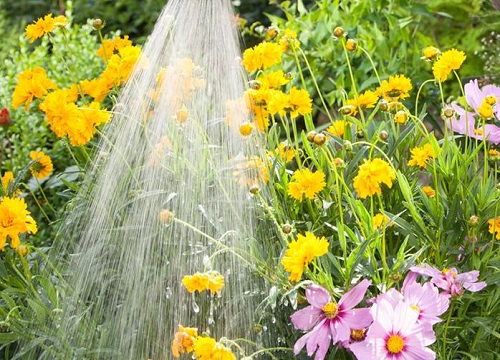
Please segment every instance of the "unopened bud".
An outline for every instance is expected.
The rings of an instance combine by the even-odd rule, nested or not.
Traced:
[[[249,87],[254,90],[259,90],[261,88],[261,84],[260,82],[256,80],[251,80],[253,81],[249,81]]]
[[[187,120],[188,116],[188,111],[187,109],[183,104],[182,108],[177,111],[175,117],[178,122],[183,123]]]
[[[359,139],[363,139],[364,137],[364,132],[362,130],[358,130],[356,133],[356,137]]]
[[[6,108],[4,108],[0,110],[0,126],[8,126],[11,124],[11,120],[9,112],[10,111]]]
[[[379,139],[383,141],[386,141],[388,139],[389,135],[387,131],[383,130],[379,133]]]
[[[401,124],[405,124],[408,119],[408,116],[406,112],[402,110],[400,110],[395,114],[394,119],[395,123]]]
[[[28,253],[28,248],[24,245],[19,245],[16,249],[17,254],[21,256],[26,256]]]
[[[290,234],[292,231],[292,226],[289,224],[284,224],[283,226],[282,224],[282,229],[283,233],[288,234]]]
[[[174,213],[167,209],[164,209],[160,211],[158,217],[160,222],[164,224],[169,224],[174,218]]]
[[[307,140],[310,142],[314,142],[314,138],[317,134],[317,132],[313,130],[309,132],[308,132],[307,136]]]
[[[350,152],[351,151],[353,150],[353,147],[351,142],[347,140],[345,140],[343,144],[345,150]]]
[[[92,24],[94,29],[97,30],[101,30],[105,25],[105,24],[102,20],[98,18],[99,19],[94,19]]]
[[[348,105],[341,107],[339,110],[342,115],[350,115],[355,111],[355,107],[352,105]]]
[[[249,136],[252,132],[253,131],[253,127],[251,123],[247,122],[244,122],[244,123],[240,125],[240,129],[239,130],[241,135],[245,136]]]
[[[453,118],[455,116],[455,112],[453,108],[446,108],[443,112],[444,117],[448,118],[449,119]]]
[[[337,157],[337,158],[334,159],[333,162],[336,167],[341,168],[345,167],[345,163],[343,159]]]
[[[292,80],[294,77],[293,73],[289,72],[288,72],[284,74],[285,79],[290,80]]]
[[[340,38],[344,36],[345,34],[345,30],[341,27],[336,27],[333,32],[333,34],[336,38]]]
[[[477,225],[479,221],[479,217],[474,215],[469,218],[469,223],[471,226],[475,226]]]
[[[353,39],[348,39],[346,43],[346,48],[347,50],[352,52],[356,50],[357,46],[357,42]]]
[[[391,279],[395,282],[399,282],[402,278],[401,274],[398,272],[396,272],[391,274]]]
[[[319,133],[314,136],[313,141],[315,144],[320,146],[326,143],[326,138],[325,134],[321,133]]]
[[[388,107],[388,102],[385,100],[381,100],[379,103],[379,109],[384,112],[387,111],[388,111],[389,105]]]
[[[255,184],[251,186],[249,190],[251,194],[255,195],[260,191],[260,187],[256,184]]]
[[[279,34],[279,30],[276,26],[272,26],[268,28],[266,32],[268,36],[272,39],[273,39]]]

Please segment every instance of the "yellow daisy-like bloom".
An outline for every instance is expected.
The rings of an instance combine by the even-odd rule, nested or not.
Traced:
[[[269,125],[269,113],[267,105],[269,101],[270,97],[270,89],[262,88],[257,90],[255,89],[250,89],[246,91],[244,95],[246,104],[250,109],[253,114],[254,119],[257,130],[262,133],[266,130]],[[277,106],[277,99],[275,99],[276,104],[272,106]],[[275,96],[280,96],[276,94],[278,93],[274,93]]]
[[[140,48],[136,46],[126,46],[119,49],[118,53],[111,56],[108,60],[107,66],[101,76],[114,85],[120,85],[128,80],[135,65],[140,56],[141,52]]]
[[[376,91],[377,95],[383,98],[388,101],[395,101],[409,97],[409,92],[412,88],[411,80],[403,75],[396,75],[394,76],[390,76],[388,80],[383,80],[379,86]]]
[[[492,219],[488,220],[489,228],[489,233],[494,234],[495,234],[495,238],[498,240],[500,240],[500,216],[498,216],[494,219]]]
[[[258,184],[262,182],[267,183],[270,177],[268,169],[262,159],[256,156],[240,158],[236,159],[235,171],[232,173],[235,177],[237,182],[243,187],[250,187]]]
[[[113,55],[121,49],[128,46],[132,46],[132,42],[127,34],[123,38],[117,37],[111,40],[109,39],[105,39],[100,47],[96,52],[98,56],[102,58],[102,60],[107,61]]]
[[[249,49],[244,50],[242,64],[249,73],[254,72],[252,71],[263,69],[267,69],[276,64],[280,63],[283,51],[282,47],[278,44],[269,42],[263,42]]]
[[[296,170],[293,175],[292,180],[289,184],[288,194],[297,200],[302,201],[304,196],[309,199],[314,199],[319,192],[323,190],[326,185],[325,179],[325,175],[320,169],[315,172],[311,172],[307,167],[303,170]]]
[[[17,248],[20,244],[19,235],[28,232],[35,234],[37,231],[37,226],[35,220],[31,217],[24,199],[4,197],[0,201],[0,250],[4,249],[7,239],[10,238],[12,248]]]
[[[2,187],[3,189],[3,193],[6,194],[10,184],[12,184],[14,180],[14,176],[12,172],[10,171],[6,171],[2,177],[1,180]]]
[[[36,161],[30,168],[32,175],[39,179],[47,178],[53,170],[53,165],[50,157],[46,155],[43,151],[31,151],[30,156],[31,160]]]
[[[280,69],[280,70],[270,72],[266,74],[259,76],[258,79],[262,87],[266,88],[275,89],[287,84],[290,80],[289,78],[285,77],[284,71]]]
[[[179,358],[183,353],[191,353],[194,349],[194,343],[198,335],[198,329],[196,328],[184,327],[179,324],[179,329],[175,334],[174,339],[171,346],[172,353],[175,358]]]
[[[294,148],[289,146],[282,142],[281,142],[278,147],[275,151],[271,151],[270,154],[271,156],[281,158],[285,163],[289,162],[294,159],[295,155],[295,152]]]
[[[268,95],[267,106],[267,110],[269,115],[273,116],[277,114],[281,116],[285,116],[287,111],[290,107],[290,95],[286,94],[279,90],[270,89],[265,93]]]
[[[434,63],[432,68],[434,77],[437,80],[443,82],[447,79],[449,74],[454,70],[458,70],[466,59],[466,55],[463,51],[459,51],[455,49],[450,49],[450,50],[443,52],[436,62]]]
[[[303,89],[298,89],[294,87],[290,90],[289,98],[290,114],[293,119],[300,115],[306,115],[312,113],[312,100],[307,90]]]
[[[408,166],[418,166],[422,168],[426,168],[426,163],[429,159],[438,157],[430,144],[426,144],[421,147],[414,148],[410,151],[412,155],[410,160],[408,162]]]
[[[374,108],[379,99],[379,97],[376,92],[370,90],[366,90],[363,94],[357,95],[354,98],[347,101],[347,105],[353,106],[351,111],[351,115],[354,116],[357,114],[359,109],[365,109]]]
[[[25,35],[30,41],[31,44],[37,39],[53,31],[57,28],[66,26],[69,20],[64,16],[58,16],[53,19],[52,14],[47,14],[45,17],[37,19],[35,23],[27,25],[25,31]]]
[[[431,46],[429,46],[425,48],[424,47],[422,59],[424,59],[430,61],[434,59],[440,54],[440,50],[435,47]]]
[[[374,216],[373,215],[372,221],[373,227],[378,229],[386,226],[390,220],[389,217],[381,213],[379,213]]]
[[[193,347],[196,358],[200,360],[236,360],[235,355],[231,351],[231,350],[215,340],[215,339],[208,337],[205,336],[201,337],[197,337],[194,342],[194,346]]]
[[[435,195],[435,190],[430,186],[422,186],[421,189],[428,197],[434,197]]]
[[[483,100],[481,104],[478,108],[477,111],[480,116],[484,119],[486,120],[492,118],[493,116],[493,106],[489,104],[487,100],[485,100],[487,99]]]
[[[95,79],[87,80],[83,80],[80,82],[80,86],[83,93],[92,97],[97,102],[102,102],[114,85],[113,81],[110,81],[110,79],[105,77],[100,77]]]
[[[385,184],[388,188],[392,188],[392,181],[396,179],[396,174],[394,169],[384,160],[378,158],[371,160],[366,160],[359,168],[358,175],[353,180],[353,185],[358,194],[359,198],[363,199],[369,196],[381,193],[381,184]]]
[[[41,67],[35,67],[33,70],[29,69],[22,72],[17,76],[18,80],[12,96],[12,106],[15,110],[24,102],[26,111],[34,98],[40,98],[47,94],[49,89],[56,89],[57,85],[47,77],[46,71]]]
[[[281,39],[280,37],[279,43],[281,46],[283,51],[285,52],[289,50],[291,45],[295,48],[299,47],[300,46],[300,42],[297,38],[297,33],[294,31],[290,29],[285,29],[285,30],[282,34]]]
[[[340,138],[344,136],[346,126],[350,126],[350,122],[348,122],[344,120],[335,120],[326,130],[326,131],[334,136],[338,137]]]
[[[208,273],[198,273],[191,275],[187,275],[182,278],[182,283],[186,288],[188,292],[192,293],[195,291],[201,292],[206,290],[210,290],[214,294],[220,291],[224,286],[224,276],[215,272]]]
[[[305,235],[299,234],[297,235],[297,239],[289,243],[288,247],[281,262],[285,270],[290,273],[289,280],[292,281],[299,281],[303,273],[305,267],[311,263],[315,257],[319,257],[327,253],[328,251],[329,244],[325,237],[318,238],[312,232],[306,232]]]

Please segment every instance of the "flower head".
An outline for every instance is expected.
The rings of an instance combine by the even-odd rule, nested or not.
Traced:
[[[310,331],[298,339],[294,346],[294,353],[297,355],[305,345],[309,356],[316,352],[315,360],[323,360],[331,344],[335,344],[349,341],[351,336],[351,329],[356,330],[366,328],[371,322],[370,310],[366,308],[353,309],[360,303],[371,283],[369,280],[364,280],[342,296],[338,303],[333,302],[327,290],[317,285],[311,285],[306,290],[306,296],[309,306],[295,312],[291,317],[292,322],[296,329]]]
[[[337,120],[332,122],[330,126],[326,128],[326,131],[336,137],[340,138],[344,136],[344,134],[346,126],[348,126],[349,127],[351,123],[344,120]]]
[[[434,197],[435,195],[435,190],[430,186],[422,186],[421,188],[422,192],[428,196],[429,197]]]
[[[439,57],[437,61],[435,61],[432,68],[435,79],[443,82],[447,79],[449,74],[454,70],[458,70],[466,59],[466,55],[463,51],[459,51],[455,49],[450,49],[450,50],[443,52]]]
[[[12,96],[12,106],[15,110],[23,103],[25,103],[25,110],[27,110],[31,102],[36,98],[40,98],[47,94],[49,89],[56,89],[57,85],[47,77],[46,71],[41,67],[36,67],[33,69],[29,69],[22,72],[17,76],[18,80]]]
[[[383,80],[380,85],[376,91],[378,96],[383,98],[388,101],[395,101],[409,97],[409,92],[412,88],[411,80],[403,75],[396,75],[394,76],[390,76],[388,80]]]
[[[288,194],[297,200],[302,201],[304,196],[309,199],[314,199],[319,192],[326,186],[325,178],[325,174],[320,170],[313,172],[306,168],[303,170],[296,170],[293,175],[292,180],[289,184]]]
[[[32,44],[36,39],[37,39],[53,31],[57,28],[66,26],[69,20],[64,16],[58,16],[54,18],[52,14],[47,14],[45,17],[37,19],[35,23],[27,25],[25,30],[25,34]]]
[[[200,360],[236,360],[236,358],[229,348],[225,347],[224,345],[212,338],[205,336],[200,336],[195,339],[193,348],[196,358]]]
[[[220,291],[224,286],[224,276],[213,271],[208,273],[198,273],[191,275],[187,275],[182,278],[182,283],[191,294],[195,291],[201,292],[207,290],[214,294]]]
[[[353,185],[360,198],[365,198],[372,195],[381,193],[381,188],[380,186],[382,183],[386,185],[390,188],[392,187],[392,182],[396,177],[396,173],[389,163],[379,158],[376,158],[372,160],[366,160],[359,168],[358,175],[353,180]]]
[[[319,257],[327,253],[328,251],[329,244],[325,237],[318,238],[312,233],[306,231],[305,235],[299,234],[297,235],[297,239],[289,243],[288,247],[281,262],[286,271],[290,272],[289,281],[299,281],[303,273],[305,267],[311,263],[315,257]]]
[[[183,353],[189,353],[193,351],[194,342],[198,336],[198,329],[196,328],[182,327],[184,326],[179,325],[179,329],[175,334],[174,339],[171,346],[172,353],[175,358],[179,358]]]
[[[408,162],[408,166],[418,166],[422,168],[426,168],[428,160],[432,158],[437,158],[434,150],[430,144],[426,144],[421,147],[416,147],[410,150],[411,154],[411,158]]]
[[[351,113],[352,116],[354,116],[358,113],[358,109],[365,109],[374,108],[379,99],[379,97],[375,91],[368,90],[363,93],[354,97],[354,98],[347,101],[347,105],[353,106]]]
[[[489,233],[492,234],[496,234],[495,236],[497,240],[500,240],[500,216],[498,216],[494,219],[492,219],[488,220],[489,228]]]
[[[311,113],[312,109],[312,100],[307,90],[303,89],[299,89],[292,87],[289,94],[289,100],[290,114],[292,118],[296,118],[300,115],[306,115]]]
[[[7,170],[1,178],[1,183],[3,191],[3,193],[0,193],[1,194],[8,194],[9,191],[14,181],[14,176],[12,172],[8,171]]]
[[[37,226],[35,221],[31,216],[24,199],[18,198],[3,197],[0,201],[0,250],[3,249],[8,238],[10,238],[12,248],[17,248],[20,244],[19,235],[27,232],[36,233],[37,231]]]
[[[243,58],[242,63],[246,70],[250,73],[256,70],[269,68],[272,66],[281,62],[281,57],[283,52],[283,48],[279,44],[271,42],[266,42],[264,41],[250,49],[246,49],[243,54]]]
[[[432,46],[427,46],[425,49],[424,47],[422,59],[424,59],[428,61],[430,61],[434,59],[440,54],[440,50]]]
[[[50,157],[46,155],[43,151],[30,151],[30,159],[36,162],[30,167],[31,174],[40,180],[49,176],[53,169],[53,165]]]

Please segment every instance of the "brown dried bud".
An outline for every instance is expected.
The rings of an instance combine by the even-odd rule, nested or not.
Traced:
[[[344,36],[345,34],[345,30],[341,27],[336,27],[333,32],[333,34],[336,38],[340,38]]]
[[[94,19],[92,24],[95,30],[101,30],[105,25],[105,24],[102,19],[97,18],[99,19]]]
[[[313,130],[309,132],[308,132],[307,136],[307,140],[310,142],[314,142],[314,138],[317,134],[317,132]]]
[[[387,140],[389,136],[388,132],[384,130],[382,130],[379,134],[379,139],[383,141]]]
[[[319,133],[314,136],[313,141],[315,144],[320,146],[326,143],[326,138],[325,134],[321,133]]]
[[[255,184],[251,186],[249,190],[251,194],[255,195],[260,191],[260,187],[256,184]]]
[[[289,224],[284,224],[283,226],[282,224],[282,229],[283,233],[288,234],[290,234],[292,231],[292,226]]]

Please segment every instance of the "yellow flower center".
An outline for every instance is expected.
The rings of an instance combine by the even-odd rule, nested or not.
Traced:
[[[387,341],[386,346],[387,349],[390,353],[395,354],[400,353],[403,349],[405,344],[404,340],[401,336],[397,335],[391,335]]]
[[[487,95],[485,99],[486,103],[492,106],[496,104],[497,100],[494,95]]]
[[[351,331],[350,336],[352,340],[357,341],[361,341],[365,338],[366,330],[366,329],[362,328],[364,329],[351,329]]]
[[[415,310],[419,313],[420,313],[420,310],[418,306],[414,305],[410,305],[411,308]]]
[[[328,302],[322,309],[322,310],[327,318],[330,319],[332,319],[336,317],[338,313],[338,308],[336,304],[332,302]]]

